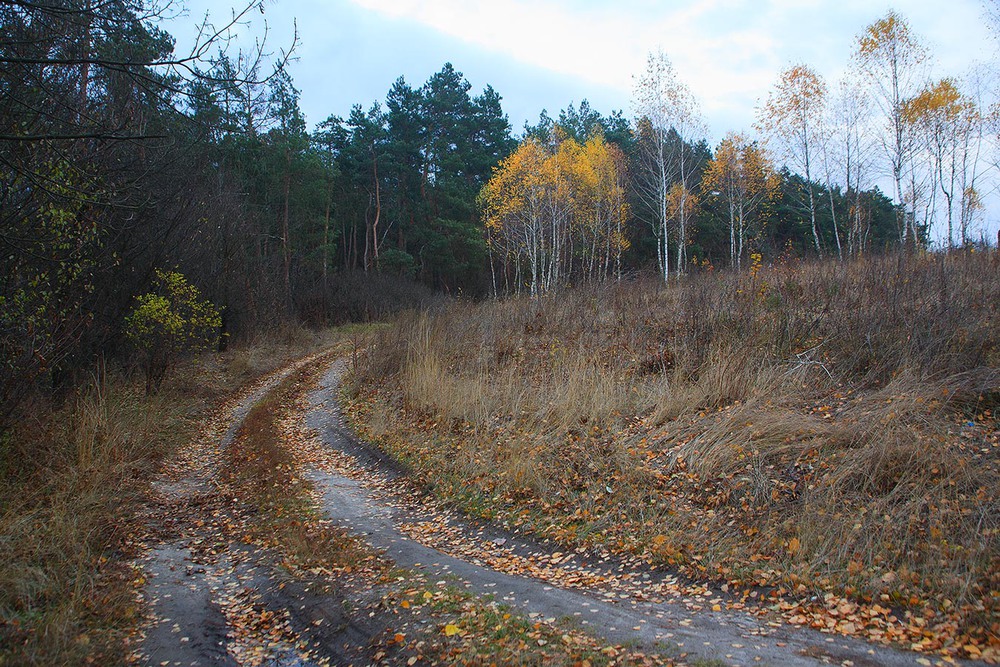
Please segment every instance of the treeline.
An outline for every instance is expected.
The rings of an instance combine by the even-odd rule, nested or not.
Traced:
[[[722,168],[743,172],[743,158],[725,167],[703,139],[684,140],[672,126],[655,130],[646,122],[630,123],[620,111],[603,116],[584,100],[577,106],[571,103],[554,118],[544,112],[515,139],[498,95],[490,86],[476,96],[462,74],[449,63],[419,88],[397,79],[384,101],[366,110],[357,104],[347,119],[331,116],[308,135],[299,120],[292,160],[317,165],[325,174],[312,180],[312,196],[292,193],[293,206],[312,202],[312,210],[290,214],[289,244],[298,278],[287,296],[299,313],[321,319],[333,316],[326,307],[332,272],[356,271],[414,279],[431,289],[474,297],[612,277],[656,267],[658,257],[680,254],[675,270],[736,264],[749,253],[807,255],[816,251],[800,203],[807,189],[830,204],[817,215],[829,248],[839,224],[846,238],[858,235],[857,250],[884,250],[898,244],[893,203],[875,188],[858,193],[810,181],[786,169],[776,170],[755,143],[736,149],[756,151],[772,179],[766,200],[759,203],[752,222],[748,205],[742,204],[745,217],[739,253],[732,254],[730,200],[712,195],[727,183],[710,181]],[[661,229],[657,202],[642,190],[643,157],[652,142],[663,157],[686,155],[686,178],[691,184],[689,213],[683,236]],[[666,170],[664,211],[674,216],[679,175]],[[518,228],[504,223],[503,216],[533,215],[533,222]],[[532,204],[517,201],[517,192],[534,200]],[[733,142],[728,136],[720,151]]]
[[[236,288],[223,305],[234,311],[233,299],[248,292],[231,279],[242,277],[248,269],[271,284],[269,311],[284,317],[300,317],[314,323],[342,320],[345,301],[339,295],[345,274],[384,274],[416,278],[431,288],[453,292],[476,282],[484,253],[474,199],[494,164],[511,149],[510,128],[500,108],[500,96],[489,87],[479,96],[470,96],[470,84],[448,64],[418,89],[398,79],[383,105],[355,106],[347,118],[331,116],[309,133],[298,103],[299,95],[286,71],[279,72],[261,89],[233,86],[202,97],[190,117],[195,126],[209,129],[197,146],[210,202],[203,215],[220,239],[196,265],[218,264],[218,280]],[[222,80],[230,63],[223,59],[210,76]],[[224,231],[237,218],[242,229]],[[228,267],[224,261],[235,256],[244,259]],[[231,201],[231,207],[219,209],[219,201]]]
[[[72,384],[73,374],[103,356],[126,357],[121,327],[136,298],[152,286],[157,270],[178,271],[221,310],[224,342],[273,329],[290,320],[319,324],[382,316],[402,304],[417,305],[435,292],[475,297],[659,270],[665,278],[697,267],[738,265],[753,252],[769,257],[823,253],[843,242],[856,252],[899,246],[902,208],[863,181],[824,180],[777,167],[756,142],[733,134],[713,151],[691,113],[657,107],[654,94],[634,122],[617,112],[602,116],[584,101],[526,128],[516,139],[495,89],[477,91],[448,63],[419,87],[398,79],[382,103],[354,107],[347,118],[332,116],[309,130],[284,59],[222,52],[229,29],[258,7],[250,4],[226,26],[205,25],[189,54],[177,55],[156,4],[143,0],[33,2],[15,0],[0,5],[0,301],[0,420],[6,418],[30,386]],[[903,225],[926,239],[926,226]]]
[[[896,206],[876,188],[858,192],[811,181],[783,167],[778,169],[758,143],[730,132],[713,153],[704,139],[685,140],[675,127],[641,118],[633,127],[617,112],[605,117],[583,101],[577,109],[572,103],[555,120],[543,112],[537,124],[525,126],[524,138],[513,154],[499,164],[480,197],[493,293],[540,292],[561,284],[621,278],[624,273],[657,270],[665,279],[694,270],[740,266],[752,253],[768,259],[812,256],[837,247],[839,235],[849,253],[887,250],[899,246]],[[810,194],[827,205],[816,211],[818,246],[813,239],[811,220],[802,203]]]

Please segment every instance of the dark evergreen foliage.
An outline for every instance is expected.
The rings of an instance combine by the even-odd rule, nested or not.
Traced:
[[[209,57],[210,43],[181,58],[173,54],[173,39],[155,23],[155,8],[145,0],[41,3],[14,1],[0,4],[0,294],[0,421],[7,417],[30,386],[62,385],[100,356],[121,356],[122,324],[137,295],[147,292],[157,269],[180,271],[221,309],[226,341],[271,328],[292,317],[316,324],[383,315],[391,310],[385,299],[359,293],[366,283],[411,304],[425,299],[428,290],[485,297],[489,268],[477,197],[495,167],[517,147],[498,92],[489,86],[476,95],[462,73],[448,63],[418,88],[398,78],[382,103],[354,107],[347,118],[332,116],[309,131],[299,105],[299,92],[281,64],[264,75],[261,60],[220,54]],[[851,215],[860,223],[864,249],[879,252],[898,238],[894,206],[878,191],[845,193],[835,190],[830,205],[819,209],[823,251],[833,255],[836,245],[831,206],[843,241]],[[582,142],[597,132],[635,160],[637,135],[621,111],[602,115],[585,100],[524,128],[523,135],[548,144],[562,134]],[[831,200],[823,186],[786,171],[781,173],[782,191],[754,248],[768,257],[814,253],[796,198],[808,186],[824,203]],[[693,262],[725,264],[728,242],[724,216],[704,197],[688,241]],[[636,271],[656,264],[655,242],[640,200],[632,199],[626,270]],[[712,156],[706,141],[687,145],[674,132],[671,139],[697,167],[693,183]],[[418,287],[388,290],[387,280]]]

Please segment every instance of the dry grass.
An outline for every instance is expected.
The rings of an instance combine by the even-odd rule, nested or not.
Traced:
[[[245,383],[310,350],[328,344],[329,337],[291,329],[276,340],[261,341],[220,355],[189,361],[168,377],[160,394],[147,398],[138,382],[115,372],[101,372],[60,406],[38,397],[29,403],[11,429],[0,435],[0,664],[70,665],[123,663],[128,651],[123,642],[139,611],[133,595],[129,537],[136,531],[135,518],[158,462],[196,434],[199,420]]]
[[[102,661],[118,661],[118,645],[137,612],[128,582],[129,574],[117,560],[129,531],[128,508],[139,504],[143,485],[137,480],[148,478],[151,464],[174,443],[175,434],[184,432],[183,418],[165,395],[147,400],[136,387],[101,377],[72,400],[48,422],[26,418],[6,444],[0,523],[0,613],[5,658],[15,664],[79,664],[89,657]],[[35,404],[36,415],[45,414],[45,407]]]
[[[996,254],[956,254],[945,257],[901,255],[855,261],[776,266],[742,274],[707,274],[667,288],[652,282],[581,288],[541,298],[463,305],[404,317],[382,336],[356,371],[350,391],[358,424],[427,478],[477,511],[525,523],[557,539],[600,543],[685,567],[691,574],[839,592],[885,603],[930,607],[960,617],[963,629],[983,634],[996,619],[1000,563],[1000,466],[995,415],[1000,399],[1000,269]]]

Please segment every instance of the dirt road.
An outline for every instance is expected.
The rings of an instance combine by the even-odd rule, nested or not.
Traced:
[[[398,567],[422,573],[432,581],[449,582],[478,596],[513,606],[533,618],[558,619],[611,642],[682,657],[683,662],[712,661],[734,665],[932,665],[931,657],[783,624],[775,617],[730,609],[728,592],[600,553],[562,552],[556,546],[464,519],[430,499],[385,456],[361,443],[345,427],[337,402],[337,389],[346,363],[334,362],[305,397],[299,417],[310,439],[299,451],[325,515],[393,558]],[[144,566],[148,582],[145,589],[152,613],[137,661],[152,665],[242,665],[367,664],[375,660],[365,646],[381,629],[375,596],[361,587],[334,588],[286,576],[274,556],[226,539],[218,527],[233,518],[214,482],[222,452],[249,408],[284,376],[277,374],[243,397],[209,436],[169,470],[159,487],[158,530],[153,532]]]

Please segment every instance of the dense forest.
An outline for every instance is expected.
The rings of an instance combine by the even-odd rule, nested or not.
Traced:
[[[0,349],[0,418],[7,418],[30,386],[61,388],[103,356],[125,358],[123,324],[137,296],[149,290],[159,269],[180,272],[220,309],[224,344],[294,319],[315,325],[382,316],[397,304],[413,304],[435,292],[476,298],[658,272],[663,278],[755,262],[821,255],[840,257],[929,244],[932,226],[947,224],[946,244],[972,244],[986,165],[987,113],[955,78],[931,83],[918,76],[928,54],[902,17],[890,12],[858,37],[855,76],[835,94],[804,64],[786,69],[760,114],[760,138],[730,132],[718,146],[710,146],[694,100],[663,53],[650,55],[648,69],[637,79],[635,115],[600,113],[583,100],[516,132],[503,111],[501,93],[488,86],[477,92],[451,63],[417,86],[399,77],[382,101],[308,127],[285,60],[223,50],[228,32],[206,25],[190,54],[178,56],[153,3],[142,0],[35,2],[16,0],[0,5],[0,204]],[[886,195],[875,186],[877,174],[890,173],[897,191]]]

